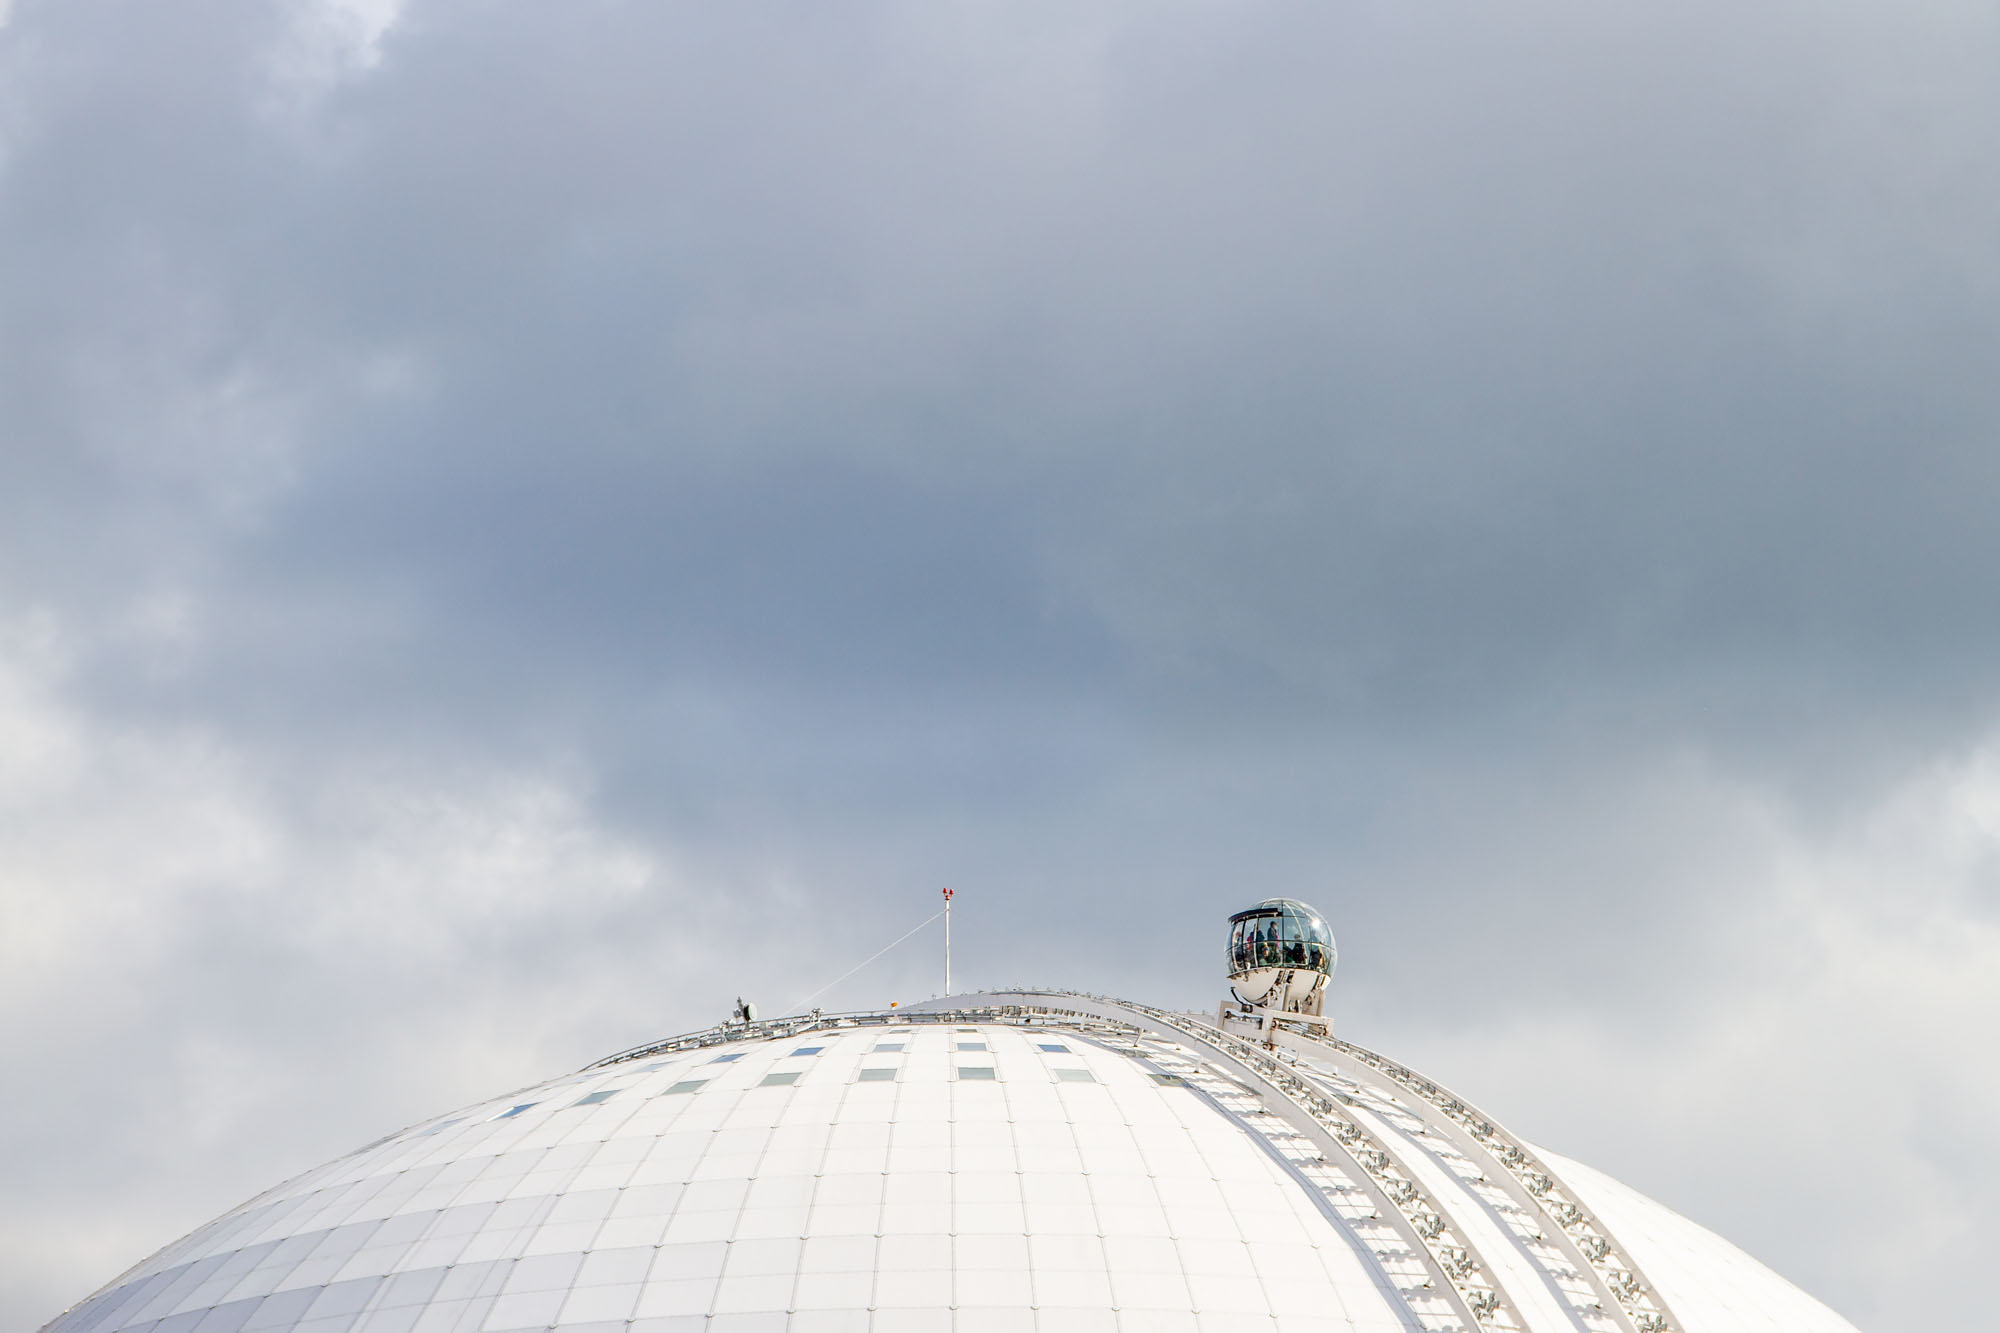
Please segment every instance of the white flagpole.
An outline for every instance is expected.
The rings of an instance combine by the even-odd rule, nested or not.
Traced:
[[[944,993],[948,995],[952,994],[951,979],[950,946],[950,911],[953,891],[946,887],[943,891],[944,903]]]

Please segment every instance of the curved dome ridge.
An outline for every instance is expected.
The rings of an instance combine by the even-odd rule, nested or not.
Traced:
[[[1717,1237],[1601,1175],[1517,1139],[1454,1093],[1384,1056],[1311,1029],[1251,1040],[1208,1018],[1072,991],[1014,990],[959,996],[892,1011],[734,1023],[637,1047],[570,1074],[409,1127],[272,1189],[154,1255],[47,1326],[46,1333],[786,1333],[1237,1333],[1854,1333],[1839,1317]]]

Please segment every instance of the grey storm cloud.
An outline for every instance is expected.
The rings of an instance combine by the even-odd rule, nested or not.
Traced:
[[[2000,548],[1997,20],[1972,5],[1450,9],[1389,5],[283,4],[16,0],[0,28],[0,673],[0,888],[17,920],[7,1057],[74,1091],[14,1116],[5,1233],[46,1260],[0,1292],[12,1322],[33,1323],[238,1196],[405,1119],[718,1013],[752,940],[791,999],[920,919],[939,883],[965,884],[967,966],[983,981],[1066,981],[1206,1005],[1218,915],[1270,891],[1300,892],[1335,918],[1353,1022],[1731,1235],[1878,1331],[1970,1314],[1923,1282],[1923,1237],[1867,1230],[1823,1190],[1834,1141],[1742,1142],[1712,1086],[1738,1081],[1765,1112],[1832,1095],[1836,1025],[1917,1022],[1882,966],[1929,968],[1927,1006],[2000,1017],[1990,971]],[[1992,1078],[1954,1065],[1925,1043],[1874,1188],[1978,1246],[2000,1223],[1974,1190],[2000,1163],[1955,1180],[1917,1101],[2000,1107]],[[163,1096],[121,1119],[124,1080],[84,1053],[114,1046]],[[917,994],[931,963],[902,959],[878,986]],[[1561,1042],[1604,1072],[1574,1087]]]

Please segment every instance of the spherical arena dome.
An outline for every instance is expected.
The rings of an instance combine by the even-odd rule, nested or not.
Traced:
[[[274,1188],[163,1250],[47,1325],[46,1333],[1242,1333],[1855,1333],[1850,1324],[1725,1241],[1600,1174],[1520,1141],[1438,1084],[1314,1025],[1244,1010],[1199,1017],[1096,996],[1020,991],[961,996],[895,1011],[736,1022],[615,1056],[580,1072],[424,1122]]]

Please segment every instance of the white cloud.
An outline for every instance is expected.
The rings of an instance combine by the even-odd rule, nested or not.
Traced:
[[[290,7],[290,21],[283,41],[268,55],[268,69],[281,91],[281,102],[307,102],[349,79],[365,76],[381,63],[384,41],[403,14],[407,0],[308,0]]]
[[[12,1070],[63,1070],[64,1097],[12,1099],[0,1115],[0,1135],[15,1145],[62,1141],[73,1148],[11,1167],[0,1240],[15,1257],[0,1293],[10,1323],[31,1325],[157,1245],[266,1184],[412,1117],[552,1071],[607,1044],[605,1012],[637,990],[670,997],[705,970],[689,942],[642,908],[674,910],[686,888],[657,856],[597,827],[581,785],[561,773],[444,772],[408,756],[380,755],[322,775],[272,770],[209,729],[95,716],[71,697],[65,636],[46,615],[0,634],[0,973],[0,1009],[23,1017],[0,1032],[0,1056]]]
[[[1454,1029],[1421,1034],[1419,1066],[1550,1147],[1606,1170],[1718,1230],[1869,1329],[1921,1328],[1950,1321],[1958,1307],[1951,1292],[1932,1290],[1925,1274],[1980,1262],[1980,1241],[2000,1220],[1987,1186],[2000,1155],[1985,1140],[2000,1115],[2000,1069],[1987,1055],[2000,1012],[2000,736],[1969,754],[1908,778],[1863,807],[1840,831],[1799,825],[1767,791],[1709,774],[1707,806],[1724,817],[1702,864],[1745,886],[1704,915],[1714,954],[1675,960],[1634,950],[1658,1004],[1601,1010],[1580,992],[1566,1011],[1527,1019],[1503,1007]]]

